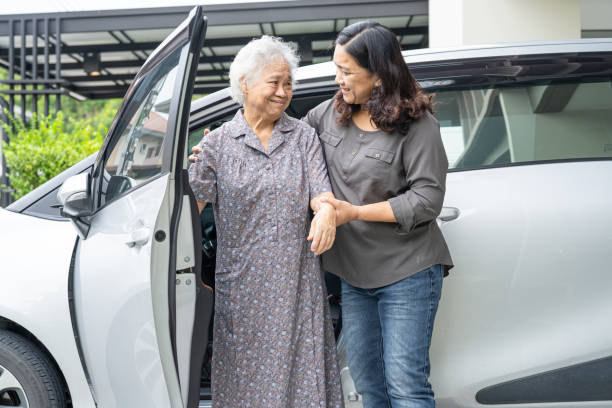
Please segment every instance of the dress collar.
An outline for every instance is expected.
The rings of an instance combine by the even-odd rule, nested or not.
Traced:
[[[234,117],[230,122],[230,136],[236,139],[239,137],[244,136],[244,144],[269,156],[273,151],[284,143],[285,139],[285,134],[295,129],[296,125],[287,114],[283,112],[281,116],[276,122],[273,129],[268,146],[268,149],[264,149],[259,139],[247,122],[243,115],[242,109],[239,109],[236,113]]]

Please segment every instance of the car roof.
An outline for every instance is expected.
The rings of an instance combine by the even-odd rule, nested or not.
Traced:
[[[434,63],[447,61],[511,56],[582,53],[608,51],[612,52],[612,39],[604,38],[600,39],[583,39],[552,41],[537,41],[478,45],[442,48],[426,48],[406,51],[402,53],[407,63],[412,64]],[[296,73],[296,79],[298,83],[298,89],[306,82],[310,82],[317,79],[333,76],[335,72],[335,67],[333,61],[299,67]],[[191,112],[194,113],[200,110],[205,106],[217,101],[226,100],[230,97],[229,87],[218,91],[193,101],[191,105]]]

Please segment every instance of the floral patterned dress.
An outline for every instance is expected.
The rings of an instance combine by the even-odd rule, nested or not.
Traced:
[[[204,137],[199,145],[203,150],[189,170],[191,186],[198,201],[211,202],[214,209],[218,244],[215,283],[216,289],[212,373],[213,406],[221,408],[272,407],[343,407],[334,340],[324,282],[319,260],[310,250],[310,243],[306,239],[310,226],[308,210],[310,199],[324,192],[331,191],[321,147],[315,132],[310,126],[285,114],[277,121],[266,150],[238,110],[233,119]]]

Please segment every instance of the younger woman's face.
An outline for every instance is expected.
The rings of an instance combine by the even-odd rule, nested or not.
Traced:
[[[340,87],[344,101],[349,104],[362,104],[369,100],[373,89],[378,81],[378,77],[359,65],[355,59],[345,50],[344,46],[338,44],[335,48],[333,59],[336,66],[336,74],[335,81]]]

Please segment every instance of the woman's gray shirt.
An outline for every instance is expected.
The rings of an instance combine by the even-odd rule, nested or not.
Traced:
[[[337,198],[359,206],[388,200],[398,223],[353,221],[338,227],[334,246],[322,255],[323,268],[340,277],[353,286],[364,288],[376,288],[389,285],[436,264],[444,264],[446,273],[452,266],[452,261],[448,248],[436,221],[443,204],[448,163],[441,138],[439,124],[429,112],[413,123],[406,135],[397,132],[363,131],[352,122],[345,128],[336,122],[338,114],[333,107],[333,98],[313,108],[303,120],[315,128],[323,146],[333,192]]]

